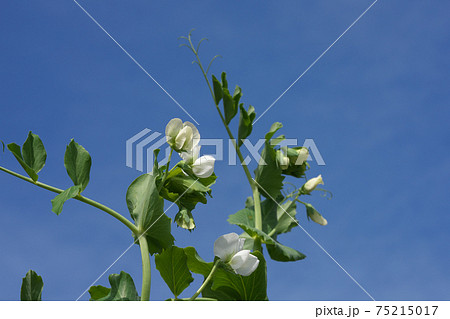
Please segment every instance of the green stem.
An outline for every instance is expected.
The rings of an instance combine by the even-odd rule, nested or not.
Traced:
[[[189,34],[188,40],[191,46],[191,50],[192,50],[197,60],[197,64],[198,64],[201,70],[207,84],[215,105],[220,117],[229,137],[230,138],[238,156],[242,167],[249,183],[252,189],[254,202],[255,212],[255,228],[262,230],[262,218],[261,211],[260,196],[258,188],[254,181],[246,163],[239,147],[223,115],[217,102],[210,82],[204,69],[198,54],[193,45]],[[261,244],[260,240],[255,240],[256,249],[261,251]]]
[[[136,226],[123,216],[119,213],[108,207],[104,205],[86,197],[79,195],[73,198],[92,206],[97,208],[107,213],[115,218],[121,222],[131,230],[134,234],[138,235],[138,230]],[[50,191],[59,194],[63,192],[63,190],[37,181],[35,183],[32,179],[10,170],[0,166],[0,171],[3,171],[11,175],[28,182],[35,185],[39,187]]]
[[[142,264],[142,284],[141,297],[141,301],[149,301],[150,299],[151,276],[151,270],[149,252],[148,243],[144,234],[139,237],[139,243],[141,252]]]
[[[200,287],[197,291],[189,300],[190,301],[192,301],[196,299],[207,285],[212,278],[214,274],[217,269],[218,265],[220,261],[216,261],[208,276]]]
[[[262,218],[261,207],[260,196],[259,191],[257,186],[256,185],[252,187],[253,189],[254,208],[255,214],[255,228],[261,230],[262,230]],[[262,252],[261,240],[258,236],[254,241],[253,250],[257,250]]]
[[[159,188],[158,190],[160,191],[164,185],[165,182],[167,178],[169,171],[169,166],[170,164],[173,151],[173,148],[171,148],[167,164],[166,165],[166,170],[163,178]]]

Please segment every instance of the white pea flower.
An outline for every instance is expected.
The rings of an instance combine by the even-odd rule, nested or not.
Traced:
[[[318,176],[309,180],[303,185],[303,189],[308,193],[312,191],[320,184],[324,185],[321,174],[320,176],[319,174]]]
[[[180,152],[192,152],[193,148],[199,143],[200,139],[200,135],[195,125],[187,121],[183,123],[181,119],[177,118],[174,118],[167,124],[165,132],[167,142],[175,151]]]
[[[180,154],[184,161],[189,165],[191,165],[193,173],[200,178],[206,178],[212,175],[214,171],[214,167],[215,159],[212,155],[205,155],[198,158],[200,151],[201,145],[197,145],[193,147],[192,152],[184,152]]]
[[[309,155],[309,152],[307,148],[302,147],[301,149],[296,150],[298,155],[295,162],[295,165],[302,165],[307,159]]]
[[[192,166],[193,173],[198,177],[201,178],[205,178],[209,177],[213,174],[214,170],[214,167],[215,159],[213,156],[209,155],[205,155],[200,157],[195,160]]]
[[[220,258],[224,262],[229,264],[237,274],[244,276],[248,276],[254,272],[257,268],[259,264],[259,260],[255,255],[250,254],[250,250],[242,250],[244,244],[245,238],[240,238],[238,234],[234,233],[230,233],[222,236],[217,239],[214,244],[214,255]]]

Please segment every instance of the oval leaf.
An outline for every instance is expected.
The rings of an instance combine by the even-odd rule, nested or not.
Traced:
[[[66,168],[67,172],[69,176],[72,180],[75,185],[81,185],[81,192],[85,189],[89,182],[89,178],[91,165],[91,158],[88,152],[82,146],[76,143],[73,138],[67,147],[64,158],[64,164]]]
[[[26,275],[23,279],[21,289],[21,301],[41,301],[41,297],[43,288],[43,281],[41,276],[37,275],[37,273],[32,270],[29,270]]]

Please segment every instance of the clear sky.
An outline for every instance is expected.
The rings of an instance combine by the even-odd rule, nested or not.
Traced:
[[[450,300],[449,213],[450,165],[449,104],[449,3],[444,1],[380,0],[262,117],[255,126],[252,141],[261,138],[275,120],[284,123],[282,133],[291,138],[313,138],[327,165],[321,167],[311,161],[310,177],[322,173],[326,188],[335,195],[330,201],[315,193],[310,200],[330,223],[324,227],[307,221],[305,211],[300,208],[297,215],[306,230],[377,300]],[[0,140],[22,144],[29,130],[40,135],[47,149],[47,163],[40,176],[41,181],[66,189],[72,184],[63,167],[64,146],[73,138],[87,149],[93,158],[91,181],[84,194],[110,206],[128,216],[125,199],[126,187],[141,173],[125,165],[125,141],[144,128],[162,132],[172,117],[189,118],[72,0],[3,1],[0,12],[1,57],[0,62]],[[226,133],[220,122],[198,68],[191,64],[192,56],[186,48],[179,48],[178,37],[195,27],[194,38],[209,37],[200,52],[205,61],[217,54],[224,56],[210,68],[215,75],[227,71],[230,85],[239,84],[243,90],[243,102],[254,105],[259,115],[373,2],[344,0],[326,1],[141,1],[81,0],[80,4],[200,123],[199,130],[204,138],[226,138]],[[132,238],[127,228],[102,212],[75,201],[67,202],[60,217],[51,212],[52,194],[0,172],[0,219],[1,275],[0,300],[19,300],[21,279],[30,268],[43,276],[45,300],[74,300],[130,245]],[[292,263],[268,262],[268,293],[271,300],[370,300],[367,295],[298,227],[279,239],[307,255],[305,260]],[[199,205],[194,212],[197,229],[192,233],[173,227],[177,246],[195,246],[205,260],[213,260],[213,242],[220,235],[240,229],[225,222],[228,216],[242,208],[250,189],[240,168],[219,160],[216,164],[217,183],[213,188],[213,197],[207,206]],[[140,291],[141,267],[139,248],[135,245],[97,283],[108,286],[107,275],[123,270],[131,274]],[[170,292],[153,268],[151,298],[161,300],[171,297]],[[0,154],[0,165],[21,172],[11,154]],[[202,282],[196,275],[196,280],[184,295],[189,296]],[[172,219],[178,209],[173,206],[167,213]]]

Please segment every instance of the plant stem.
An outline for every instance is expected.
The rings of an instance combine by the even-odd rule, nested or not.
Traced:
[[[190,47],[194,54],[207,84],[215,105],[223,124],[234,147],[239,158],[242,167],[250,185],[252,189],[254,202],[255,220],[255,228],[262,230],[262,216],[261,211],[260,196],[257,184],[254,181],[246,163],[239,147],[223,115],[217,102],[210,82],[204,69],[198,54],[194,47],[189,33],[188,40],[191,46]],[[260,239],[256,239],[254,249],[261,251],[261,243]]]
[[[86,197],[79,195],[73,198],[92,206],[97,208],[107,213],[115,218],[121,222],[131,230],[134,234],[139,235],[137,227],[131,222],[119,213],[108,207],[104,205]],[[32,179],[10,170],[0,166],[0,171],[3,171],[11,175],[28,182],[37,186],[55,193],[61,194],[64,190],[36,181],[35,183]]]
[[[163,178],[160,185],[159,190],[160,191],[164,185],[165,182],[167,178],[169,171],[169,166],[170,164],[173,151],[173,148],[171,148],[167,164],[166,165],[166,170]]]
[[[190,301],[192,301],[196,299],[200,294],[212,278],[214,274],[217,269],[219,262],[218,260],[213,266],[208,276],[200,287],[197,291],[189,300]]]
[[[149,252],[148,243],[145,235],[139,235],[139,243],[141,252],[142,264],[142,284],[141,297],[141,301],[149,301],[150,299],[151,276],[151,270]]]

